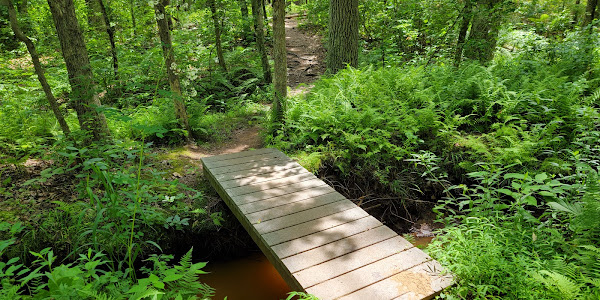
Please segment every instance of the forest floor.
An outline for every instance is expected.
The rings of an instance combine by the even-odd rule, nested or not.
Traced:
[[[158,151],[162,158],[161,163],[165,165],[166,169],[171,169],[173,177],[178,178],[184,184],[194,187],[200,186],[198,174],[202,172],[200,158],[209,156],[239,152],[250,149],[261,148],[263,144],[263,138],[260,133],[263,128],[259,124],[234,130],[226,141],[221,143],[210,143],[198,146],[194,145],[188,145],[173,151]],[[288,95],[293,96],[307,92],[313,87],[312,83],[318,79],[325,72],[325,50],[322,44],[322,37],[311,30],[299,28],[298,16],[287,16],[285,21],[286,27],[286,37],[288,72],[288,85],[291,89]]]
[[[314,32],[307,29],[303,29],[299,28],[297,15],[293,17],[289,16],[285,20],[286,26],[287,61],[288,67],[288,84],[292,89],[289,96],[293,96],[303,92],[307,92],[312,86],[312,82],[316,81],[325,71],[326,67],[324,62],[325,58],[325,50],[322,44],[322,37]]]

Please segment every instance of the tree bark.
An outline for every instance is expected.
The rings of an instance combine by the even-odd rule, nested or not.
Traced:
[[[130,14],[133,36],[136,36],[137,34],[135,12],[135,0],[130,0]]]
[[[335,74],[341,69],[345,68],[346,64],[356,68],[358,64],[358,25],[359,21],[358,12],[358,0],[330,0],[329,17],[329,34],[328,38],[329,42],[327,56],[327,68],[330,73]]]
[[[273,112],[273,124],[282,124],[285,107],[284,101],[287,96],[287,53],[285,37],[285,0],[273,0],[273,49],[275,65],[274,66],[274,89],[275,87],[274,99],[272,108]]]
[[[65,61],[71,88],[70,96],[73,100],[81,129],[86,132],[91,134],[91,138],[96,141],[105,139],[110,137],[110,133],[103,113],[99,112],[96,108],[102,106],[96,90],[96,85],[93,79],[93,75],[83,35],[75,13],[75,8],[72,0],[48,0],[49,5],[60,43],[63,56]]]
[[[96,0],[85,0],[85,1],[87,8],[87,18],[88,26],[95,27],[96,27],[100,26],[102,22],[101,18],[98,14],[99,9],[100,10],[99,6],[99,2]]]
[[[183,99],[179,78],[175,71],[175,61],[168,21],[171,17],[166,11],[166,7],[170,4],[170,0],[158,0],[154,7],[160,40],[161,40],[163,54],[167,71],[168,78],[171,90],[173,93],[173,100],[176,116],[180,122],[184,129],[188,131],[188,139],[191,132],[187,113]]]
[[[598,0],[588,0],[587,2],[585,16],[583,25],[584,27],[589,25],[593,23],[592,22],[596,17],[596,8],[598,4]]]
[[[51,108],[65,136],[69,137],[71,131],[62,114],[58,103],[53,94],[45,76],[43,68],[39,60],[39,56],[33,43],[21,30],[18,22],[15,9],[11,0],[2,0],[2,4],[7,5],[8,9],[9,19],[11,27],[16,37],[21,41],[25,43],[32,60],[36,74],[45,94]]]
[[[115,42],[115,30],[114,26],[112,26],[110,18],[107,12],[106,7],[103,0],[97,0],[101,11],[103,20],[106,28],[107,35],[108,35],[111,48],[111,54],[113,61],[113,67],[115,78],[118,81],[118,61]]]
[[[23,15],[27,15],[28,13],[28,0],[21,0],[19,4],[18,5],[18,9],[19,13]]]
[[[242,24],[243,38],[244,40],[248,40],[250,36],[249,16],[249,12],[247,4],[247,0],[238,0],[238,3],[240,7],[240,9],[242,20]]]
[[[500,7],[502,0],[481,0],[473,9],[473,15],[471,25],[471,29],[469,35],[468,40],[464,46],[464,55],[469,58],[483,62],[487,62],[492,59],[496,46],[501,20],[501,14]]]
[[[211,16],[213,20],[215,37],[215,41],[217,52],[217,56],[219,61],[219,65],[226,73],[227,69],[223,53],[222,45],[221,40],[221,34],[222,28],[221,30],[220,16],[217,11],[216,0],[208,0],[208,4],[210,8],[211,12]]]
[[[272,82],[272,76],[271,69],[265,47],[264,28],[264,20],[263,11],[261,7],[260,0],[251,0],[252,4],[252,9],[254,26],[256,38],[256,44],[258,48],[261,57],[261,61],[263,72],[263,78],[265,82],[270,83]]]
[[[461,25],[459,30],[459,34],[457,39],[457,43],[455,55],[455,66],[459,66],[462,60],[462,56],[464,45],[471,20],[472,17],[471,12],[471,0],[465,0],[464,8],[462,14],[462,20]]]

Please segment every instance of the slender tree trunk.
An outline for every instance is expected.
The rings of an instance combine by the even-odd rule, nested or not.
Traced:
[[[358,11],[358,0],[330,0],[329,17],[329,43],[327,55],[327,68],[330,73],[335,74],[341,69],[345,68],[346,63],[353,67],[357,67],[358,63],[358,26],[359,22]]]
[[[3,4],[8,6],[9,21],[12,29],[16,37],[21,41],[26,44],[29,53],[30,53],[36,74],[45,94],[51,108],[65,136],[70,136],[70,130],[60,110],[59,104],[57,102],[46,79],[43,69],[39,60],[39,56],[33,43],[21,30],[18,23],[15,9],[11,0],[2,0]]]
[[[93,75],[83,35],[76,16],[74,4],[72,0],[48,0],[50,9],[57,32],[66,66],[71,87],[71,97],[74,103],[74,107],[76,111],[81,129],[90,133],[93,140],[102,140],[110,137],[110,133],[103,113],[96,110],[96,108],[102,106],[97,92],[96,85],[93,79]]]
[[[28,13],[28,0],[21,0],[19,4],[18,5],[18,9],[19,13],[23,15],[27,15]]]
[[[263,11],[263,15],[265,19],[267,15],[266,4],[266,0],[259,0]]]
[[[573,14],[573,18],[571,22],[571,25],[575,26],[578,24],[579,20],[579,9],[581,0],[576,0],[574,5]]]
[[[101,17],[98,15],[98,11],[100,10],[99,6],[99,2],[96,0],[85,0],[85,1],[87,8],[87,16],[88,26],[93,27],[97,27],[101,25],[102,23]]]
[[[598,0],[588,0],[587,2],[585,16],[583,25],[584,27],[590,25],[592,22],[596,17],[596,8],[598,4]]]
[[[254,26],[256,37],[256,44],[258,48],[261,57],[261,61],[263,72],[263,78],[265,82],[270,83],[272,82],[272,76],[271,69],[265,47],[264,30],[264,17],[262,14],[262,9],[260,6],[260,0],[252,0],[252,9]]]
[[[473,16],[468,40],[464,46],[464,55],[471,59],[478,60],[481,62],[487,62],[492,59],[496,46],[501,20],[501,14],[500,7],[502,0],[481,0],[473,9]]]
[[[106,28],[107,35],[108,35],[111,48],[111,53],[113,61],[113,67],[115,78],[118,81],[118,60],[116,51],[115,38],[115,30],[114,26],[112,26],[110,18],[107,12],[106,7],[103,0],[97,0],[101,11],[103,20]]]
[[[154,6],[159,35],[161,41],[164,58],[171,90],[173,93],[173,100],[176,116],[185,130],[191,135],[191,130],[182,94],[179,78],[174,69],[175,61],[168,21],[172,17],[166,12],[166,8],[169,4],[171,0],[158,0]]]
[[[130,13],[133,36],[135,36],[137,35],[137,31],[136,27],[137,27],[136,23],[135,10],[135,0],[130,0]]]
[[[216,0],[208,0],[208,4],[209,4],[213,21],[214,26],[215,38],[215,42],[217,50],[217,55],[219,62],[220,67],[225,71],[227,71],[227,69],[223,53],[222,45],[221,40],[221,34],[222,28],[221,30],[220,16],[217,10]]]
[[[247,0],[238,0],[238,3],[240,7],[240,9],[243,25],[242,23],[243,39],[247,41],[250,37],[251,33],[250,34],[249,17],[249,12],[247,4]]]
[[[285,107],[284,101],[287,96],[287,55],[285,31],[285,0],[273,0],[273,49],[275,65],[274,66],[274,89],[275,87],[274,99],[272,108],[273,112],[273,119],[275,124],[282,124]]]
[[[455,55],[455,66],[459,66],[462,60],[463,49],[467,34],[471,20],[471,0],[465,0],[465,3],[462,15],[462,22],[459,31]]]

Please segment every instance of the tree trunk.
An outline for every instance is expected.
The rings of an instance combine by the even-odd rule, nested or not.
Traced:
[[[221,29],[220,16],[217,11],[216,0],[208,0],[208,4],[210,8],[214,26],[215,38],[215,42],[217,51],[217,55],[219,62],[220,67],[226,72],[227,70],[225,61],[222,48],[221,37]]]
[[[359,21],[358,12],[358,0],[330,0],[329,17],[329,28],[327,60],[327,68],[330,73],[335,74],[341,69],[345,68],[346,63],[353,67],[357,67],[358,63],[358,25]]]
[[[96,27],[96,28],[102,24],[101,16],[98,13],[100,9],[99,6],[99,2],[96,0],[85,0],[85,1],[87,8],[87,18],[88,26],[92,27]]]
[[[471,0],[465,0],[464,8],[462,14],[462,21],[458,36],[455,57],[455,66],[459,66],[462,60],[462,56],[464,44],[466,39],[466,37],[471,20]]]
[[[272,82],[272,78],[271,69],[265,47],[264,30],[264,18],[263,13],[260,2],[261,0],[251,0],[252,4],[252,10],[253,16],[254,26],[256,37],[256,44],[258,48],[261,57],[261,61],[263,72],[263,78],[265,82],[270,83]]]
[[[133,36],[137,36],[136,22],[135,13],[135,0],[130,0],[130,14],[132,26]]]
[[[102,106],[96,90],[96,85],[93,79],[93,75],[83,35],[76,16],[74,4],[72,0],[48,0],[50,9],[57,32],[66,66],[71,87],[71,91],[70,95],[74,103],[74,107],[76,111],[81,129],[91,134],[91,138],[95,141],[110,138],[110,133],[103,112],[98,112],[96,108]]]
[[[501,20],[501,16],[500,7],[502,0],[482,0],[484,1],[479,1],[473,11],[473,17],[471,25],[471,29],[469,35],[468,40],[464,46],[464,55],[469,58],[483,62],[487,62],[492,59],[496,46]]]
[[[101,11],[103,20],[106,28],[107,35],[108,35],[111,48],[111,53],[113,61],[113,67],[115,78],[118,81],[118,62],[116,50],[115,41],[114,34],[115,36],[115,30],[114,26],[112,26],[110,18],[108,14],[103,0],[97,0]]]
[[[273,124],[282,124],[285,107],[284,102],[287,95],[287,55],[285,35],[285,0],[273,0],[273,49],[275,65],[274,66],[274,89],[275,87],[274,99],[272,108],[273,112]]]
[[[59,104],[57,102],[45,77],[44,71],[39,60],[39,56],[33,43],[21,30],[18,23],[16,13],[13,4],[10,0],[2,0],[4,5],[8,5],[8,10],[10,25],[16,37],[21,41],[26,44],[29,53],[30,53],[36,74],[45,94],[51,108],[65,136],[70,136],[70,130],[60,110]]]
[[[247,0],[238,0],[238,3],[240,7],[240,9],[243,25],[242,23],[243,38],[244,40],[248,40],[250,36],[249,16],[249,12],[247,4]]]
[[[596,8],[598,4],[598,0],[588,0],[587,2],[585,16],[583,25],[584,27],[589,25],[593,23],[592,22],[596,17]]]
[[[173,100],[176,116],[185,130],[187,130],[189,135],[191,135],[191,131],[185,106],[183,100],[179,78],[174,69],[175,62],[174,55],[168,21],[171,17],[166,11],[166,7],[170,4],[170,0],[158,0],[154,6],[159,35],[161,42],[169,82],[171,90],[173,93]]]
[[[28,13],[28,0],[21,0],[19,4],[18,5],[18,9],[19,13],[23,15],[27,15]]]

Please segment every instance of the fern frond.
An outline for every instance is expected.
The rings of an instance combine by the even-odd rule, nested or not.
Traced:
[[[560,299],[578,299],[580,295],[581,290],[581,286],[569,278],[561,274],[554,272],[543,270],[539,272],[539,276],[534,277],[543,284],[550,290],[558,294],[557,296],[560,296]]]

